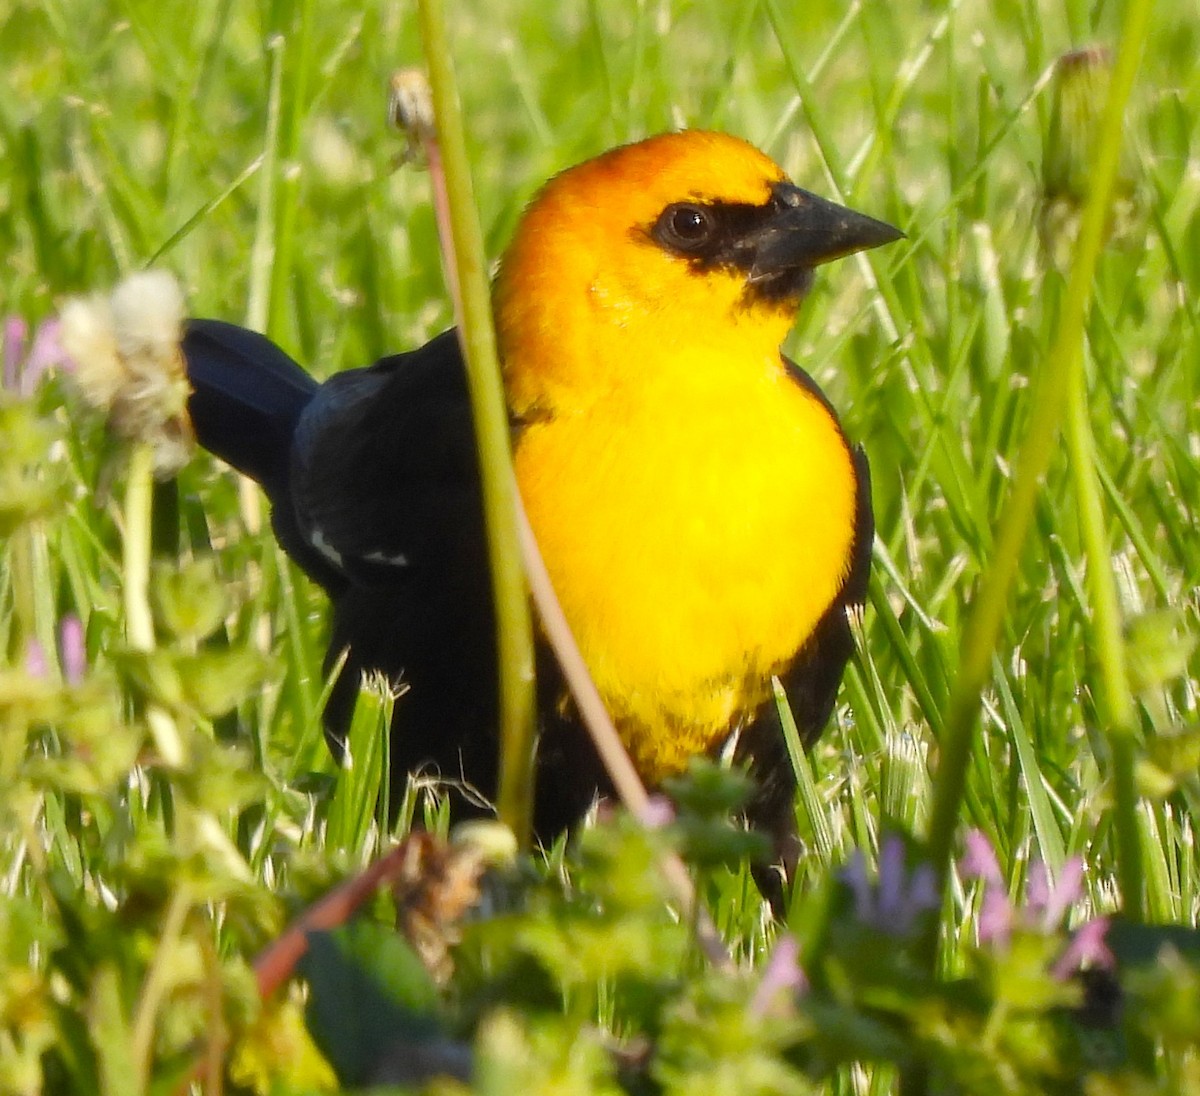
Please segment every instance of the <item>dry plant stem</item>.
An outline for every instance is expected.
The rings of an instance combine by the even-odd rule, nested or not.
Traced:
[[[428,161],[428,167],[433,183],[433,200],[439,243],[442,251],[447,285],[457,323],[462,324],[463,311],[460,286],[456,274],[458,268],[450,222],[450,211],[440,146],[435,133],[424,136],[423,148]]]
[[[439,141],[452,250],[447,259],[453,261],[460,308],[459,336],[464,352],[478,447],[489,553],[495,601],[500,689],[500,769],[498,811],[523,848],[529,845],[532,827],[536,706],[531,614],[514,518],[517,491],[511,463],[508,415],[500,380],[483,243],[473,195],[461,115],[441,0],[419,0],[418,11],[423,50],[428,68],[434,120]]]
[[[650,812],[650,798],[610,718],[571,631],[555,592],[530,523],[522,505],[518,499],[518,525],[523,559],[540,619],[570,688],[577,707],[621,801],[640,821],[646,822]]]
[[[546,635],[563,670],[581,716],[623,804],[643,823],[647,818],[650,798],[612,723],[582,657],[558,601],[518,493],[514,492],[518,536],[525,574]],[[433,200],[440,244],[456,316],[461,323],[461,292],[457,284],[454,239],[449,227],[450,207],[440,147],[436,134],[431,128],[414,126],[427,160],[433,186]],[[698,940],[712,964],[726,968],[733,964],[718,932],[705,911],[698,908],[693,882],[682,860],[673,854],[663,864],[664,872],[684,910],[695,915]]]
[[[408,858],[408,843],[406,839],[355,877],[348,879],[311,906],[286,928],[282,934],[257,956],[253,965],[260,997],[266,999],[284,984],[292,975],[297,963],[307,950],[307,937],[311,932],[328,931],[341,925],[381,887],[399,876]]]
[[[197,1068],[197,1078],[203,1093],[222,1093],[225,1055],[230,1043],[230,1034],[225,1017],[224,989],[220,957],[216,945],[211,938],[201,938],[201,947],[205,969],[204,986],[204,1004],[209,1017],[203,1054]]]
[[[406,839],[356,876],[345,881],[307,909],[255,958],[253,966],[260,998],[265,1000],[282,987],[294,974],[296,965],[307,951],[308,935],[313,932],[332,930],[347,922],[351,916],[382,887],[400,876],[408,859],[408,842]],[[204,1073],[206,1059],[200,1058],[175,1089],[175,1096],[187,1096]]]
[[[644,825],[648,821],[649,797],[610,718],[582,657],[556,595],[528,519],[518,499],[518,523],[523,557],[532,593],[544,630],[571,690],[575,703],[622,802]],[[706,911],[699,905],[691,878],[682,860],[673,853],[664,859],[661,867],[684,911],[693,916],[700,944],[710,962],[723,969],[732,967],[732,961],[722,940]]]
[[[134,1064],[138,1074],[134,1091],[139,1092],[147,1091],[151,1070],[155,1027],[164,995],[168,989],[173,953],[180,940],[191,901],[185,887],[179,886],[172,893],[165,915],[163,926],[154,955],[141,989],[134,1018],[131,1038]]]
[[[273,265],[275,260],[276,208],[276,186],[279,169],[279,149],[283,68],[285,43],[282,37],[274,36],[265,45],[270,58],[270,74],[267,103],[267,127],[264,136],[264,149],[256,199],[257,215],[251,252],[246,325],[256,331],[264,330],[270,317],[271,305],[270,297]]]

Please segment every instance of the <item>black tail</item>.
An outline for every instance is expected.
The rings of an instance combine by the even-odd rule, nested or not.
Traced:
[[[318,383],[269,339],[238,326],[214,320],[189,320],[182,344],[193,392],[189,400],[189,413],[200,445],[261,484],[274,504],[287,495],[292,439],[301,414],[318,389]]]

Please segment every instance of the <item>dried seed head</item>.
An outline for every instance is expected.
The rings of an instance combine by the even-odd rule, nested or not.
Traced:
[[[1097,137],[1108,96],[1111,79],[1111,55],[1103,46],[1068,52],[1057,61],[1052,82],[1052,106],[1043,152],[1043,197],[1038,228],[1046,251],[1053,264],[1061,266],[1068,262],[1078,226],[1079,214],[1090,193]],[[1108,236],[1119,240],[1129,234],[1135,220],[1137,181],[1136,161],[1128,140],[1124,140],[1108,225]]]
[[[77,364],[77,380],[87,401],[108,415],[110,428],[124,439],[146,442],[154,448],[156,474],[164,478],[177,472],[189,459],[193,439],[186,406],[190,391],[180,345],[184,315],[183,293],[175,278],[162,270],[137,273],[123,280],[109,296],[97,294],[68,301],[61,312],[63,347]]]
[[[423,70],[416,68],[406,68],[393,73],[389,83],[388,121],[406,136],[408,143],[405,159],[409,162],[426,163],[427,143],[436,137],[436,125],[429,82]]]
[[[95,407],[106,412],[111,409],[125,377],[114,334],[110,300],[103,295],[94,294],[87,297],[73,298],[66,303],[60,313],[62,344],[76,363],[76,378],[86,400]]]

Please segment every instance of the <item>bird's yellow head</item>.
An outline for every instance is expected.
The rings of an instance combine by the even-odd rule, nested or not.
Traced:
[[[775,361],[816,265],[900,237],[898,230],[796,188],[773,161],[743,140],[716,132],[686,131],[662,135],[613,150],[555,176],[531,201],[502,260],[495,290],[496,319],[510,402],[517,415],[573,409],[628,385],[643,383],[650,362],[693,370],[702,362]]]

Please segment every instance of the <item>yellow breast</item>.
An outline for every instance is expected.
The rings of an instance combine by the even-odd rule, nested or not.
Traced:
[[[770,677],[796,654],[836,595],[846,575],[853,536],[856,479],[845,441],[824,406],[789,377],[777,353],[744,363],[677,361],[674,368],[661,360],[634,385],[612,391],[583,408],[528,424],[519,437],[515,458],[519,487],[549,571],[581,650],[641,774],[652,784],[683,768],[691,755],[713,748],[745,714],[769,695]]]

